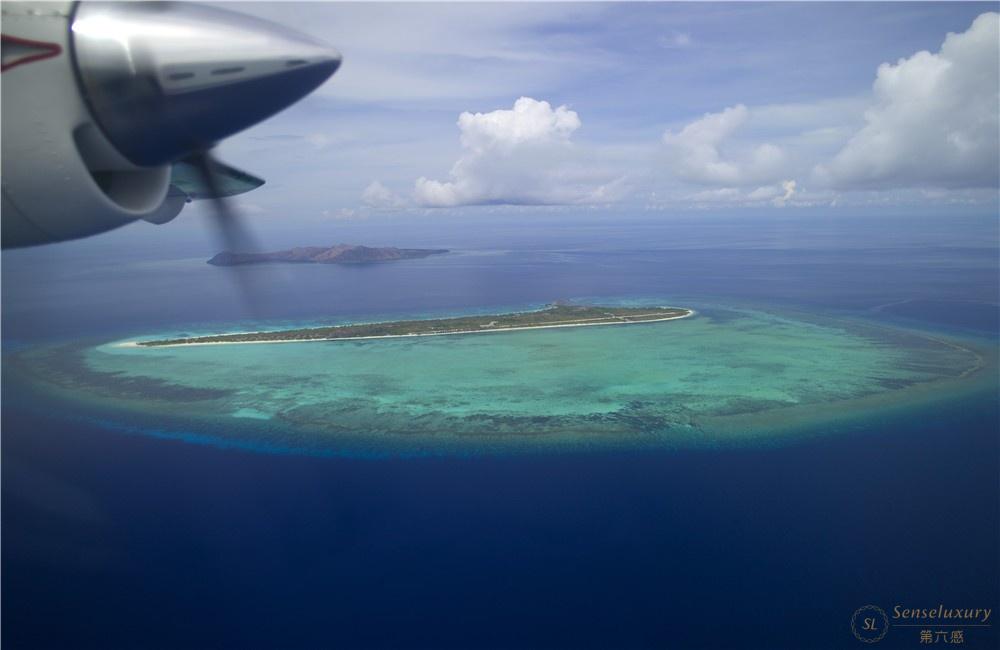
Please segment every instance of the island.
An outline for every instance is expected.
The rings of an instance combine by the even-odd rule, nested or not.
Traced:
[[[309,263],[332,264],[359,264],[423,258],[433,255],[448,253],[448,249],[416,249],[389,247],[382,248],[348,244],[338,244],[330,247],[298,247],[283,251],[256,253],[224,251],[214,256],[206,263],[217,266],[231,266],[266,263]]]
[[[680,319],[693,315],[694,310],[674,307],[613,307],[590,305],[573,305],[556,303],[539,310],[490,315],[479,315],[437,319],[393,321],[272,331],[233,333],[133,342],[128,344],[149,347],[245,343],[266,343],[349,340],[444,335],[470,334],[547,328],[636,324]]]

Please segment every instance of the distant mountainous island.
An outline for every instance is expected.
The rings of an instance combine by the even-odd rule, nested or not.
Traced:
[[[208,260],[208,264],[219,266],[230,266],[267,263],[310,263],[333,264],[383,262],[410,259],[416,259],[450,252],[446,249],[413,249],[390,247],[369,247],[361,245],[339,244],[331,247],[298,247],[282,251],[258,253],[242,253],[227,251],[220,252]]]

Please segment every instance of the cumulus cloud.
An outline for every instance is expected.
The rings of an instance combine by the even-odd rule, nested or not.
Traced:
[[[865,124],[828,164],[815,167],[816,179],[840,189],[881,189],[926,186],[953,188],[994,187],[999,183],[1000,137],[998,133],[1000,98],[1000,13],[981,14],[964,33],[948,33],[938,53],[921,51],[894,64],[884,63],[878,69],[873,88],[873,102],[865,113]]]
[[[613,200],[620,194],[624,182],[587,164],[584,154],[572,143],[571,136],[582,125],[578,114],[565,106],[554,108],[547,102],[521,96],[511,109],[501,109],[486,113],[463,112],[457,121],[463,153],[451,170],[449,180],[441,181],[421,177],[415,182],[414,201],[424,207],[450,207],[464,205],[506,204],[537,205],[606,202]]]
[[[369,184],[363,192],[361,197],[362,201],[366,206],[374,208],[387,208],[400,207],[403,203],[402,199],[379,181],[375,180]]]
[[[564,106],[553,109],[547,101],[540,101],[527,97],[520,97],[511,110],[500,109],[487,113],[461,113],[458,122],[463,146],[477,152],[495,148],[509,150],[519,145],[558,142],[568,142],[569,136],[582,125],[578,114]]]
[[[990,12],[980,14],[964,32],[947,34],[938,52],[923,51],[878,67],[870,96],[801,104],[748,107],[740,103],[702,117],[662,136],[669,160],[666,166],[676,180],[722,189],[688,195],[697,201],[724,200],[757,203],[768,201],[779,207],[794,200],[797,206],[810,201],[817,191],[848,191],[859,194],[891,190],[896,198],[935,187],[973,198],[1000,185],[1000,13]],[[813,191],[804,195],[791,178],[807,175]]]
[[[786,180],[781,183],[781,187],[784,193],[781,197],[775,197],[774,201],[775,205],[782,206],[788,201],[790,200],[795,193],[797,184],[795,180]]]
[[[733,134],[746,123],[750,115],[749,109],[743,104],[737,104],[718,113],[709,113],[687,125],[677,133],[668,130],[663,137],[670,159],[670,166],[676,176],[687,181],[709,185],[743,186],[776,181],[786,158],[784,151],[774,144],[764,143],[754,146],[730,146]]]

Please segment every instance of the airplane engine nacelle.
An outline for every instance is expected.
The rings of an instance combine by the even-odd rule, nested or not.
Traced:
[[[93,2],[4,2],[2,30],[2,245],[6,248],[77,238],[105,231],[138,219],[162,224],[177,215],[187,200],[228,196],[258,187],[263,180],[225,166],[205,174],[215,179],[208,188],[192,186],[175,168],[186,160],[207,160],[207,152],[219,141],[269,117],[309,94],[340,67],[340,54],[322,42],[270,22],[218,8],[183,2]]]
[[[171,174],[170,164],[148,167],[133,165],[114,148],[96,124],[79,90],[73,61],[70,24],[74,3],[30,2],[5,2],[3,7],[2,138],[2,234],[4,248],[77,238],[109,230],[138,219],[164,219],[166,213],[178,213],[185,203],[181,197],[166,201]]]

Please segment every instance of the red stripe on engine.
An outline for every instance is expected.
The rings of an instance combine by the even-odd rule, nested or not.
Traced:
[[[62,51],[61,46],[55,43],[51,43],[31,40],[0,33],[0,41],[16,45],[20,45],[41,50],[37,53],[24,55],[9,62],[3,62],[0,66],[0,72],[4,72],[19,65],[33,62],[58,56]]]

